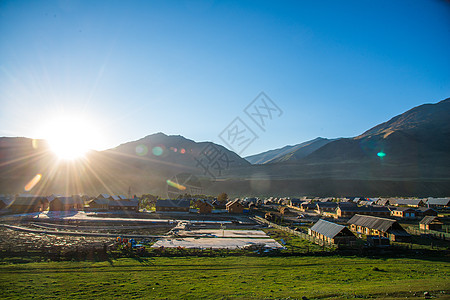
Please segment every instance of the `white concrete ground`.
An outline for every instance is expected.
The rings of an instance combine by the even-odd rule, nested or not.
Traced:
[[[269,237],[264,231],[258,230],[225,230],[203,229],[198,230],[186,231],[182,230],[177,233],[180,237],[168,238],[163,238],[157,241],[152,247],[158,248],[161,247],[177,248],[175,247],[192,248],[199,248],[204,249],[208,248],[219,249],[226,249],[224,248],[232,249],[241,248],[253,245],[263,245],[267,248],[284,248],[279,243]]]
[[[186,248],[196,248],[207,249],[211,248],[216,249],[233,249],[242,248],[253,245],[263,245],[267,248],[282,248],[284,247],[273,239],[262,239],[240,238],[166,238],[160,240],[155,243],[152,247],[157,248],[162,247],[175,248],[179,247]]]

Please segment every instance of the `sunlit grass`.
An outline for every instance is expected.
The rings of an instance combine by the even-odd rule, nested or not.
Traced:
[[[311,298],[349,298],[360,297],[389,298],[422,295],[425,290],[434,296],[443,297],[449,292],[450,268],[448,261],[429,261],[413,259],[376,259],[349,257],[221,257],[209,258],[187,257],[173,258],[159,257],[139,260],[122,259],[111,262],[51,262],[0,265],[0,279],[3,298],[19,298],[23,299],[56,297],[57,298],[156,298],[183,299],[266,298],[300,298],[304,296]]]

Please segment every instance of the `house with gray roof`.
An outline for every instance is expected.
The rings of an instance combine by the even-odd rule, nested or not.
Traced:
[[[428,207],[437,208],[439,208],[450,207],[450,198],[428,198],[426,203]]]
[[[426,206],[425,202],[421,199],[391,199],[390,201],[391,205],[398,206],[419,207],[423,207]]]
[[[329,244],[346,245],[350,244],[352,242],[356,241],[356,236],[345,226],[341,225],[321,219],[319,219],[312,227],[308,229],[308,234],[316,238],[324,241]]]
[[[374,236],[387,237],[392,241],[409,242],[411,239],[411,235],[406,232],[403,228],[396,220],[372,216],[355,214],[348,222],[350,225],[350,230],[368,236]]]
[[[419,223],[419,225],[420,229],[425,230],[441,230],[442,228],[443,222],[435,216],[425,216]]]
[[[60,211],[79,210],[83,210],[84,204],[83,200],[81,198],[75,197],[54,196],[50,202],[49,203],[49,210],[52,211]]]
[[[112,211],[131,211],[138,212],[139,210],[139,200],[137,199],[130,199],[128,200],[109,200],[109,210]]]
[[[336,208],[338,207],[338,203],[336,202],[319,202],[317,203],[316,204],[316,211],[318,214],[322,214],[325,212],[335,212]]]
[[[156,212],[162,212],[166,211],[173,212],[189,212],[190,206],[190,200],[186,199],[158,199],[155,204]]]
[[[25,213],[38,212],[43,211],[48,209],[48,202],[47,197],[43,196],[27,194],[21,194],[15,196],[14,200],[10,203],[8,207],[12,212],[17,213]]]
[[[381,206],[372,205],[370,206],[339,206],[336,210],[336,216],[339,218],[348,218],[352,217],[357,214],[364,215],[380,216],[381,217],[386,216],[390,216],[391,212],[387,207]]]

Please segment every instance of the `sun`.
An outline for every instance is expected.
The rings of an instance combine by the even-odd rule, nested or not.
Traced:
[[[95,133],[97,132],[96,128],[85,119],[71,116],[62,116],[49,121],[42,130],[42,135],[47,141],[52,151],[61,159],[68,160],[72,160],[83,157],[89,149],[94,149],[97,143],[99,136]]]

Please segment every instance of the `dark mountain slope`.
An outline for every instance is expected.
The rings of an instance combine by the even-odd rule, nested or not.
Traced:
[[[334,140],[332,140],[319,137],[318,138],[302,143],[295,145],[289,145],[279,149],[270,150],[262,153],[246,157],[245,159],[253,164],[263,164],[281,162],[290,161],[294,161],[302,158],[310,154],[321,147]]]
[[[42,194],[50,194],[54,193],[69,194],[87,193],[93,195],[103,192],[114,194],[126,194],[131,186],[133,193],[153,193],[164,195],[167,191],[167,180],[180,173],[188,173],[196,175],[211,178],[221,175],[221,168],[245,167],[251,165],[247,161],[222,146],[207,142],[197,143],[180,136],[169,136],[158,133],[133,142],[123,144],[113,149],[99,152],[93,151],[86,154],[85,158],[74,161],[60,161],[50,150],[47,144],[41,140],[34,143],[32,139],[22,138],[0,138],[0,187],[1,193],[18,193],[25,192],[24,187],[36,174],[42,174],[42,179],[30,192]]]

